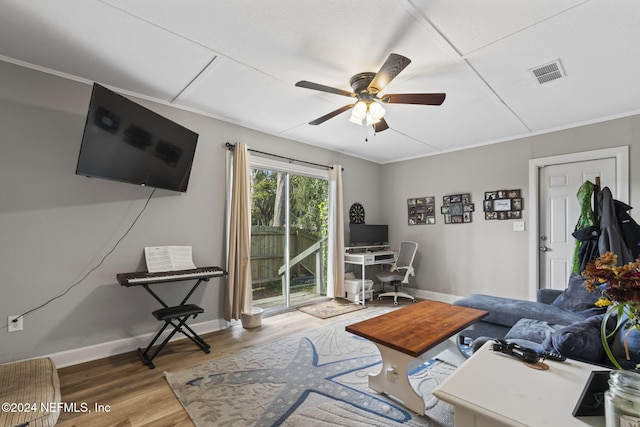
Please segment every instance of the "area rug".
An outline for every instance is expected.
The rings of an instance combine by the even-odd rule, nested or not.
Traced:
[[[420,416],[391,399],[368,388],[368,374],[379,372],[381,364],[378,350],[371,342],[344,331],[344,326],[362,320],[368,316],[358,316],[359,319],[339,322],[307,333],[302,336],[293,336],[175,373],[165,373],[168,382],[196,426],[320,426],[377,427],[400,426],[426,426],[449,427],[454,425],[453,407],[435,398],[431,393],[456,367],[439,360],[432,360],[413,369],[410,376],[411,383],[425,398],[426,415]]]
[[[367,308],[365,305],[352,303],[345,299],[340,298],[336,298],[331,300],[307,306],[299,307],[298,310],[321,319],[325,319]]]

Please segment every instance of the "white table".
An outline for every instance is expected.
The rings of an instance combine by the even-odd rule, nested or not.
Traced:
[[[378,373],[369,375],[369,388],[398,399],[409,409],[421,415],[425,414],[425,403],[423,397],[414,390],[409,380],[409,368],[416,365],[416,361],[425,361],[446,349],[449,338],[468,327],[476,321],[488,315],[487,311],[480,310],[434,301],[426,300],[345,327],[346,331],[367,339],[373,342],[380,352],[382,359],[381,369]]]
[[[515,358],[490,350],[491,342],[488,342],[434,390],[433,394],[439,399],[455,406],[455,425],[467,427],[536,426],[562,427],[579,426],[605,427],[604,417],[573,417],[572,413],[592,370],[607,370],[601,367],[571,360],[563,362],[545,361],[551,369],[545,371],[533,369]]]

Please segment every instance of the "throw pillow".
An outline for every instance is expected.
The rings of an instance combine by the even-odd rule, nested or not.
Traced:
[[[586,289],[585,284],[585,280],[579,273],[572,273],[569,280],[567,288],[553,301],[551,305],[569,311],[581,314],[585,317],[589,317],[595,315],[606,313],[606,307],[596,307],[595,302],[600,298],[601,293],[597,291],[591,292]]]
[[[604,314],[590,317],[584,320],[564,327],[552,333],[543,341],[542,346],[545,350],[558,353],[570,358],[590,362],[600,362],[605,355],[600,336],[600,329]]]
[[[537,343],[541,343],[551,334],[564,326],[560,325],[555,325],[545,321],[523,318],[518,321],[507,333],[504,338],[505,340],[509,341],[517,339],[525,340]]]

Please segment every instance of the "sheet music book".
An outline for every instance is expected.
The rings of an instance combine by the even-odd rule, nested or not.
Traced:
[[[149,273],[183,270],[192,269],[196,269],[192,259],[192,246],[158,246],[156,247],[144,247],[147,268]]]

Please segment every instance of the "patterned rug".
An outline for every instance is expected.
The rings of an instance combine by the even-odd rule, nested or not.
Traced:
[[[366,308],[364,305],[352,303],[345,299],[340,298],[336,298],[331,300],[307,306],[299,307],[298,310],[321,319],[324,319],[348,313]]]
[[[303,336],[294,336],[179,372],[165,374],[170,385],[196,426],[346,426],[350,427],[427,426],[449,427],[454,425],[452,406],[433,397],[431,391],[456,368],[444,361],[432,360],[413,369],[410,378],[412,384],[425,398],[426,416],[419,416],[391,399],[368,388],[368,374],[380,371],[380,356],[376,347],[368,341],[344,331],[346,325],[362,320],[369,316],[358,316],[358,318],[340,322],[308,332]]]

